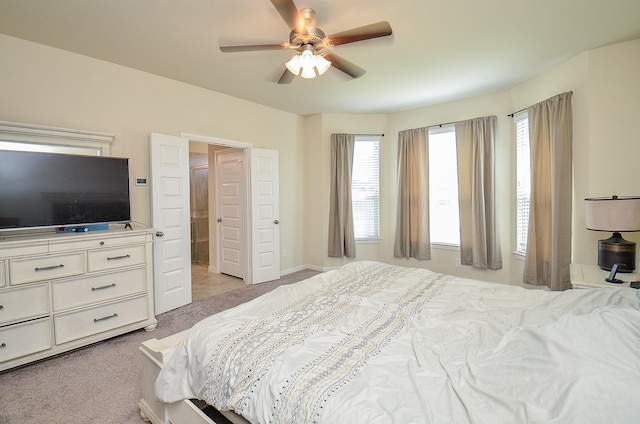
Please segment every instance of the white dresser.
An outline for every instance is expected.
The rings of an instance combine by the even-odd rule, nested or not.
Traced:
[[[0,371],[60,353],[141,328],[151,331],[157,326],[154,311],[153,278],[153,229],[126,229],[121,225],[108,230],[83,233],[43,233],[27,235],[15,235],[7,233],[0,237]]]

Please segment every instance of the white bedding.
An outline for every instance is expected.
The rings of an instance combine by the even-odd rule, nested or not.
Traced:
[[[640,298],[638,290],[619,288],[547,292],[436,274],[424,269],[402,268],[374,262],[356,262],[295,284],[283,286],[257,299],[205,319],[192,328],[187,338],[180,344],[156,381],[156,394],[164,403],[193,398],[203,399],[219,409],[232,409],[253,423],[595,423],[640,423]]]

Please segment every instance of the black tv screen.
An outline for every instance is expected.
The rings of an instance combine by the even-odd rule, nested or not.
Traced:
[[[129,159],[112,157],[0,150],[0,230],[40,227],[67,227],[107,223],[130,222]]]

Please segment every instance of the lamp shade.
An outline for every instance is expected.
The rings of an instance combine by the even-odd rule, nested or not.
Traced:
[[[310,49],[306,49],[302,53],[291,58],[285,65],[288,70],[295,75],[298,75],[304,78],[314,78],[318,75],[322,75],[328,70],[332,63],[320,55],[315,55]]]
[[[640,231],[640,197],[622,197],[614,196],[610,198],[589,198],[585,199],[586,214],[586,227],[590,230],[616,232],[631,232]]]

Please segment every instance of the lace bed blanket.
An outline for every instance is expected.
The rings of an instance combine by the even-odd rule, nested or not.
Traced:
[[[276,312],[247,323],[224,339],[216,349],[209,365],[209,377],[204,400],[223,409],[232,409],[242,414],[256,392],[262,389],[262,379],[289,348],[304,345],[305,340],[332,330],[362,307],[368,309],[361,322],[351,328],[286,377],[278,386],[272,413],[273,422],[288,423],[308,422],[313,417],[317,417],[329,397],[353,377],[369,358],[379,353],[402,329],[410,316],[414,316],[450,277],[440,274],[429,274],[400,290],[392,291],[393,295],[381,297],[381,293],[387,293],[412,271],[407,268],[377,264],[360,273],[349,276],[340,283],[328,286]],[[381,298],[378,302],[371,300]]]
[[[201,399],[221,410],[233,410],[253,423],[459,423],[640,423],[640,354],[640,291],[620,288],[550,292],[443,275],[424,269],[401,267],[368,261],[355,262],[295,284],[283,286],[259,298],[210,317],[195,325],[176,349],[156,380],[156,394],[164,403],[193,398]]]

